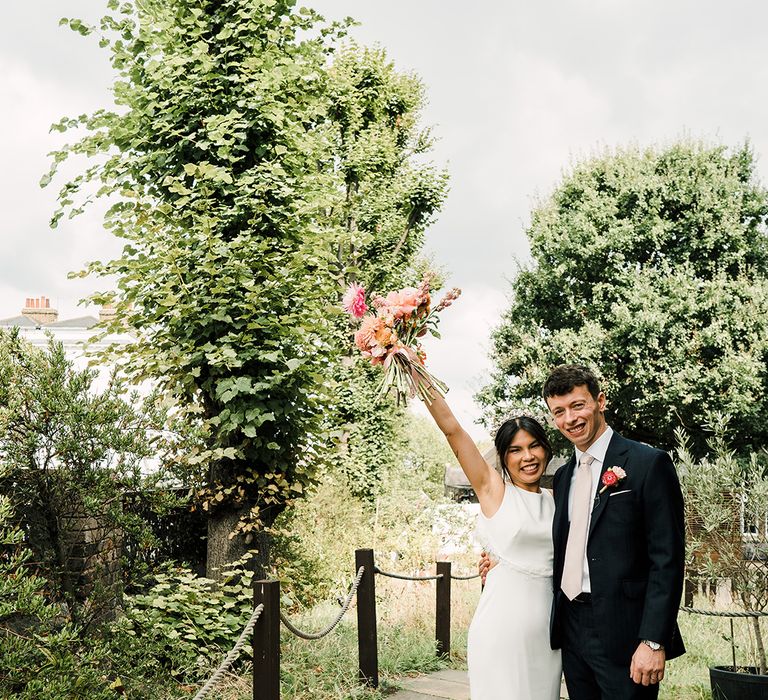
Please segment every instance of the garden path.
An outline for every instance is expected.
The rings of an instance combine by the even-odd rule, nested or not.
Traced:
[[[468,680],[466,671],[446,669],[431,674],[408,679],[403,681],[404,689],[391,696],[392,700],[470,700]],[[564,684],[561,688],[561,698],[567,700],[567,695]]]

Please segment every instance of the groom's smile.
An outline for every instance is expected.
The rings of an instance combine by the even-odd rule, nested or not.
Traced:
[[[569,438],[573,442],[577,442],[583,435],[586,430],[586,423],[582,422],[572,427],[565,429]]]

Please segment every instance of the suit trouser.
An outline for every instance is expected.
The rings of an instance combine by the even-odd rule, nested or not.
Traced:
[[[629,667],[618,664],[606,656],[595,624],[592,606],[590,602],[565,601],[563,607],[563,634],[562,657],[563,670],[570,700],[652,700],[658,698],[659,684],[645,686],[634,683],[629,675]]]

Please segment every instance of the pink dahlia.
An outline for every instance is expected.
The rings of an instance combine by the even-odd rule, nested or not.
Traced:
[[[355,283],[351,283],[347,289],[342,299],[342,304],[345,311],[356,318],[360,318],[365,314],[368,309],[365,299],[365,289],[361,286]]]

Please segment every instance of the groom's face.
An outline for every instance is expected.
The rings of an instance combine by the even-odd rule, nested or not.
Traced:
[[[563,435],[581,451],[585,451],[604,432],[606,425],[604,414],[606,398],[604,393],[600,392],[596,398],[592,397],[586,385],[578,385],[566,394],[559,396],[551,396],[547,398],[547,403],[558,428]]]

